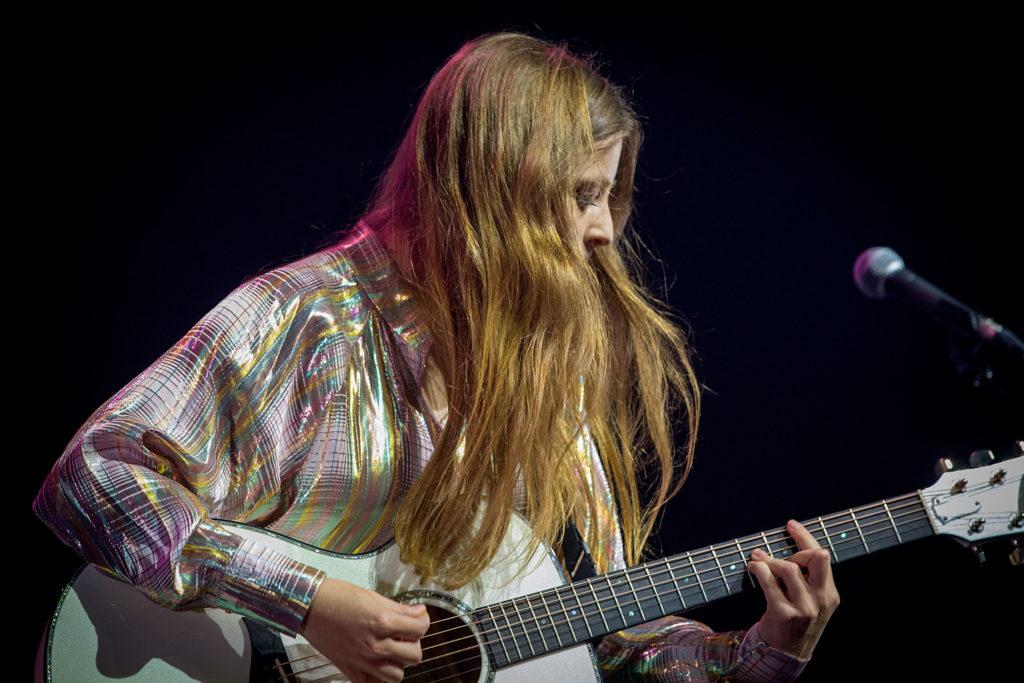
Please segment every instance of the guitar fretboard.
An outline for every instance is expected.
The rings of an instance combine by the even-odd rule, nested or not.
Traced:
[[[784,527],[717,544],[487,606],[474,610],[473,618],[482,633],[493,662],[500,668],[591,640],[657,618],[691,609],[755,586],[745,567],[752,551],[758,547],[773,557],[789,557],[799,549]],[[933,535],[933,529],[919,491],[857,508],[801,522],[824,549],[829,550],[833,564]]]

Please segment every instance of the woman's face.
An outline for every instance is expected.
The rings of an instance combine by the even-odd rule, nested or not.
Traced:
[[[613,191],[622,147],[622,137],[613,143],[603,148],[590,166],[583,171],[575,180],[574,184],[576,197],[575,224],[579,247],[589,260],[593,246],[611,244],[614,238],[614,229],[609,207],[609,194]]]

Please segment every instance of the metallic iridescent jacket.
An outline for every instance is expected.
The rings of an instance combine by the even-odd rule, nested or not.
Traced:
[[[261,526],[337,553],[358,554],[377,548],[391,539],[394,510],[386,505],[391,486],[407,492],[431,456],[436,423],[420,391],[409,393],[401,387],[420,387],[429,340],[390,257],[368,225],[359,221],[342,242],[243,282],[158,359],[101,406],[81,426],[47,476],[32,506],[39,519],[82,557],[140,588],[149,598],[170,609],[221,608],[248,616],[289,635],[295,635],[325,573],[232,533],[214,517]],[[606,677],[618,680],[793,680],[807,663],[764,644],[755,629],[718,633],[696,621],[673,615],[604,638],[597,652]],[[625,568],[615,503],[589,432],[581,434],[577,453],[587,460],[604,513],[580,527],[585,537],[592,522],[607,532],[591,551],[600,570]]]

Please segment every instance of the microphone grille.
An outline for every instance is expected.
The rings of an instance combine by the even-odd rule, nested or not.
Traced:
[[[885,280],[894,273],[905,267],[903,260],[895,251],[887,247],[872,247],[861,253],[856,260],[853,269],[853,278],[858,288],[869,298],[885,299]]]

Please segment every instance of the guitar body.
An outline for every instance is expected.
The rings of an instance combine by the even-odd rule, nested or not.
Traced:
[[[86,564],[65,588],[50,624],[46,650],[48,681],[218,681],[283,680],[280,671],[253,671],[254,645],[241,615],[217,609],[191,611],[166,609],[151,600],[135,587],[116,578],[92,564]],[[468,615],[473,609],[564,584],[568,581],[554,553],[542,543],[524,571],[514,576],[532,531],[521,516],[514,512],[501,548],[488,568],[472,583],[451,593],[432,583],[420,583],[414,570],[400,561],[400,552],[394,540],[379,550],[362,555],[339,555],[265,529],[223,520],[217,520],[241,536],[251,538],[304,563],[323,569],[330,576],[370,589],[402,602],[427,603],[431,619],[430,631],[421,639],[425,659],[436,656],[439,648],[427,649],[432,643],[453,639],[452,627],[459,626],[461,641],[452,646],[447,667],[442,660],[421,664],[414,681],[491,681],[558,680],[564,683],[591,683],[602,680],[593,647],[587,642],[496,670],[489,658],[481,630]],[[286,680],[311,681],[348,681],[341,673],[300,636],[280,635],[295,677]],[[410,679],[415,669],[408,667],[405,676]],[[446,636],[433,636],[433,632],[446,632]]]

